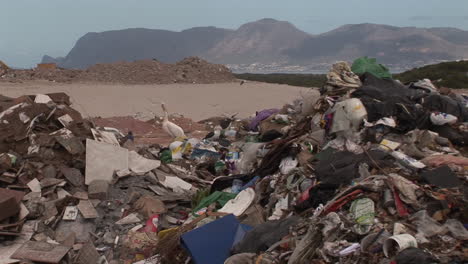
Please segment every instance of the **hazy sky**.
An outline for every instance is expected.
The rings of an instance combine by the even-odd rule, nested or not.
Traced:
[[[244,23],[266,18],[290,21],[300,29],[310,33],[321,33],[345,24],[364,23],[374,23],[401,26],[434,27],[456,27],[468,31],[468,0],[297,0],[149,0],[0,0],[0,59],[12,66],[21,67],[29,67],[40,61],[44,54],[55,56],[65,56],[79,37],[88,32],[98,32],[107,30],[140,27],[174,30],[180,30],[197,26],[213,26],[229,28],[236,28]]]

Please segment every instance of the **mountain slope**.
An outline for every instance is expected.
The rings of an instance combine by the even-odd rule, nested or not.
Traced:
[[[311,35],[300,30],[288,22],[271,19],[264,19],[242,25],[236,30],[221,29],[213,27],[193,28],[179,32],[138,28],[87,34],[80,39],[66,57],[55,61],[63,68],[84,68],[97,63],[151,59],[171,63],[190,56],[198,56],[212,62],[235,65],[245,64],[264,65],[273,65],[273,71],[280,71],[292,65],[297,65],[302,69],[328,69],[330,63],[340,60],[351,61],[358,57],[365,56],[376,57],[380,63],[387,64],[392,70],[397,71],[442,61],[468,58],[468,31],[451,28],[431,28],[397,27],[385,25],[367,24],[346,25],[320,35]],[[44,61],[50,62],[54,59],[45,56]]]
[[[366,56],[377,57],[380,62],[387,64],[403,64],[418,61],[426,63],[439,60],[452,60],[463,57],[468,55],[468,47],[464,46],[466,31],[447,29],[427,29],[408,27],[403,28],[384,25],[368,24],[358,24],[356,25],[347,25],[326,33],[310,37],[303,42],[298,48],[289,50],[288,53],[292,61],[305,63],[310,61],[325,62],[337,60],[352,60],[361,56]]]
[[[210,27],[204,28],[194,28],[180,32],[176,32],[164,30],[154,30],[141,28],[110,31],[99,33],[88,33],[78,40],[76,44],[69,53],[59,64],[62,68],[85,68],[98,63],[108,63],[120,61],[132,61],[148,59],[156,59],[160,61],[171,63],[178,61],[195,54],[198,54],[209,49],[230,32],[229,30]]]
[[[260,62],[267,63],[277,62],[288,59],[283,52],[296,47],[310,35],[298,29],[288,22],[271,19],[263,19],[258,21],[249,23],[243,25],[237,30],[228,35],[222,41],[218,43],[203,56],[214,62],[225,63],[237,63],[235,64]]]

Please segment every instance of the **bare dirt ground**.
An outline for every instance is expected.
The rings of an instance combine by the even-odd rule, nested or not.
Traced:
[[[262,109],[276,107],[281,108],[285,103],[290,103],[309,89],[285,85],[250,82],[240,86],[238,82],[210,84],[175,84],[153,85],[137,85],[86,83],[63,84],[44,81],[33,81],[21,83],[0,83],[0,94],[11,97],[41,93],[64,92],[70,96],[74,108],[87,117],[135,116],[139,119],[146,120],[150,119],[157,115],[162,115],[160,103],[165,102],[170,113],[178,113],[196,121],[225,113],[239,113],[238,117],[246,117]]]
[[[91,83],[75,83],[69,84],[44,81],[30,81],[21,83],[0,82],[0,94],[11,97],[41,93],[64,92],[70,96],[73,107],[79,111],[86,117],[101,117],[105,119],[94,119],[97,125],[115,127],[123,131],[134,130],[139,142],[167,144],[171,139],[165,135],[158,124],[152,123],[145,124],[132,120],[137,119],[145,121],[163,115],[160,105],[161,102],[165,102],[171,114],[179,114],[187,118],[175,118],[174,122],[180,125],[192,136],[201,137],[207,133],[196,122],[200,120],[215,116],[238,113],[238,117],[247,117],[256,111],[268,108],[279,108],[306,93],[309,88],[304,88],[285,85],[250,82],[241,85],[237,82],[210,84],[181,84],[135,85]]]

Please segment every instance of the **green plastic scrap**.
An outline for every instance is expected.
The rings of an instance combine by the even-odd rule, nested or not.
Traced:
[[[361,235],[367,234],[371,229],[374,222],[375,214],[375,206],[373,200],[367,198],[358,199],[353,201],[350,207],[350,213],[356,224],[353,228],[354,232]]]
[[[286,121],[281,119],[277,119],[273,121],[274,123],[278,124],[282,124],[286,125],[289,124],[289,121]]]
[[[172,162],[172,155],[171,150],[165,150],[161,153],[160,158],[161,162],[165,163],[166,164],[167,164]]]
[[[15,164],[17,160],[17,156],[16,156],[12,154],[8,153],[7,155],[10,157],[12,165],[13,164]]]
[[[225,170],[226,168],[226,164],[222,161],[217,161],[214,166],[215,166],[215,171],[217,172],[221,172]]]
[[[215,192],[208,196],[202,199],[200,203],[191,213],[195,216],[199,216],[200,215],[196,214],[199,210],[209,206],[210,205],[214,203],[216,203],[216,208],[220,208],[224,206],[229,200],[234,199],[237,195],[238,194],[216,191]]]
[[[248,135],[246,138],[246,142],[251,143],[255,143],[259,142],[259,135]]]
[[[379,78],[392,78],[392,76],[388,68],[381,64],[378,64],[376,59],[374,58],[363,57],[356,59],[353,63],[351,69],[354,73],[359,75],[363,74],[367,72],[372,74]]]
[[[200,204],[202,200],[206,197],[210,195],[210,188],[205,188],[207,189],[199,189],[196,193],[192,198],[192,200],[191,207],[193,208]]]

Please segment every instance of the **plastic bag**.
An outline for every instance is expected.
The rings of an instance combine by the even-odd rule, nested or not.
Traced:
[[[457,117],[450,114],[438,112],[434,113],[431,113],[430,118],[431,122],[435,125],[439,125],[439,126],[447,124],[455,124],[458,120],[458,118]]]
[[[426,210],[422,210],[417,212],[410,217],[410,221],[412,221],[413,225],[417,226],[418,233],[420,233],[429,238],[436,235],[442,235],[446,233],[447,233],[447,228],[441,225],[431,217],[428,215]]]
[[[454,238],[461,240],[468,240],[468,232],[464,226],[460,221],[453,219],[448,219],[444,226],[449,230]]]
[[[388,68],[387,68],[381,64],[378,64],[376,59],[374,58],[370,58],[366,57],[362,57],[355,60],[353,63],[351,68],[353,72],[359,75],[363,74],[367,72],[370,73],[379,78],[392,78],[392,76]]]
[[[285,157],[281,162],[279,167],[282,174],[285,175],[289,174],[293,169],[297,167],[298,163],[298,161],[296,158],[290,157]]]
[[[420,194],[420,187],[403,177],[399,175],[395,174],[390,174],[389,177],[392,183],[398,190],[399,191],[401,200],[408,204],[418,205],[418,194]]]
[[[374,203],[371,199],[367,198],[364,198],[353,201],[350,208],[350,212],[356,224],[353,228],[354,232],[361,235],[366,234],[370,231],[374,222],[375,214],[375,207]]]
[[[169,149],[162,151],[160,155],[160,160],[163,162],[161,163],[167,164],[172,162],[172,154],[171,150],[167,150]]]

